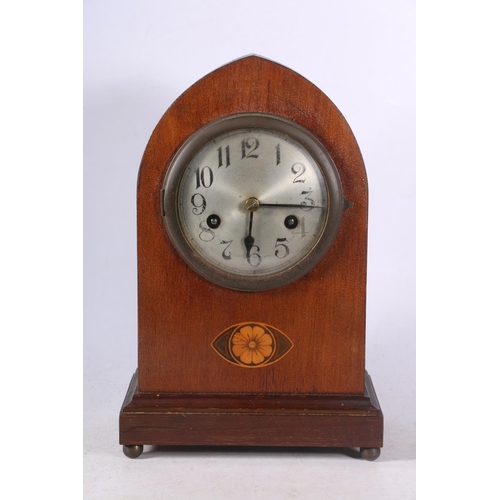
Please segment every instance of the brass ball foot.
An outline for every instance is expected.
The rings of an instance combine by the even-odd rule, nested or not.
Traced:
[[[380,448],[361,448],[360,450],[362,458],[369,461],[373,461],[375,460],[380,456],[381,450]]]
[[[123,445],[123,453],[129,458],[136,458],[140,456],[142,454],[143,450],[143,445]]]

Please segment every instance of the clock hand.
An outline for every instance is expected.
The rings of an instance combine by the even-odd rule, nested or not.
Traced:
[[[247,257],[249,257],[252,248],[254,244],[255,240],[252,236],[253,217],[254,213],[259,207],[259,200],[253,197],[251,197],[246,200],[244,205],[246,210],[250,212],[249,226],[248,235],[244,238],[244,242],[247,253]]]
[[[313,205],[295,204],[273,204],[259,203],[259,207],[296,207],[301,208],[305,207],[309,209],[312,208],[325,208],[322,206]]]
[[[251,236],[253,222],[253,218],[254,212],[252,211],[251,210],[250,215],[248,234],[244,239],[245,249],[246,247],[247,252],[247,256],[249,255],[252,247],[253,247],[255,239]]]

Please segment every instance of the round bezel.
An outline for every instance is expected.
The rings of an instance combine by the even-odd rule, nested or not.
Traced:
[[[293,122],[274,115],[258,113],[245,113],[225,117],[205,125],[189,137],[177,152],[169,166],[164,180],[162,204],[164,208],[163,218],[169,238],[184,261],[199,274],[210,281],[224,287],[241,291],[264,291],[284,286],[302,277],[314,267],[324,256],[333,242],[339,228],[343,210],[343,198],[341,182],[336,166],[323,145],[309,132],[301,126]],[[228,272],[217,267],[203,258],[186,240],[181,226],[177,200],[180,183],[186,168],[194,157],[206,144],[222,135],[235,130],[248,128],[265,129],[286,135],[304,147],[318,165],[324,180],[328,197],[328,204],[325,223],[322,231],[312,249],[299,261],[287,268],[271,274],[259,275],[244,275]]]

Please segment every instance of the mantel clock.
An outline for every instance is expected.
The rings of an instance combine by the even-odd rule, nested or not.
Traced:
[[[292,70],[254,55],[235,61],[202,78],[173,103],[154,130],[145,151],[139,173],[137,195],[138,270],[138,369],[134,374],[120,414],[120,441],[127,456],[134,458],[142,453],[143,445],[215,445],[238,446],[359,447],[362,456],[370,461],[379,457],[383,434],[383,417],[371,380],[365,369],[365,321],[367,229],[367,182],[362,156],[349,126],[334,104],[318,88]]]

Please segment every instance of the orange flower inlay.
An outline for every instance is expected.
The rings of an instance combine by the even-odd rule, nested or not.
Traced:
[[[268,357],[272,354],[272,347],[273,341],[270,335],[266,333],[262,327],[258,326],[243,326],[241,330],[234,335],[232,339],[232,344],[231,348],[234,355],[240,359],[242,363],[249,365],[253,364],[257,365],[262,363]]]

